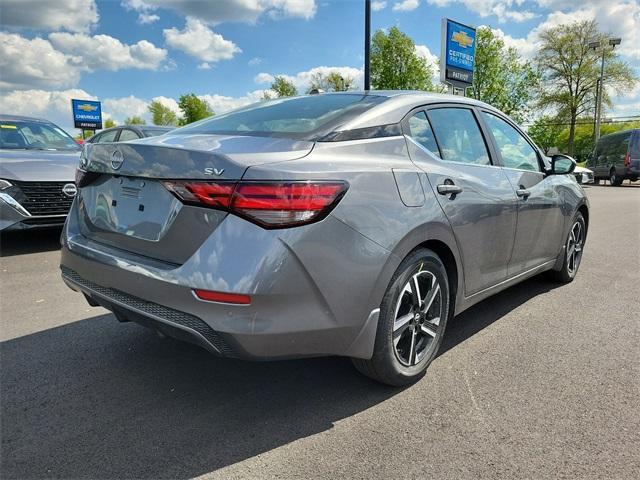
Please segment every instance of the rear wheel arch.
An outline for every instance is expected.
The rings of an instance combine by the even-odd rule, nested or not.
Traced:
[[[589,225],[589,210],[586,204],[582,204],[578,209],[578,210],[583,216],[585,223],[586,229],[586,233],[588,233]]]
[[[412,251],[423,248],[429,249],[436,253],[440,258],[445,267],[449,283],[450,297],[450,315],[452,318],[455,314],[456,301],[458,290],[459,275],[458,268],[459,267],[453,252],[447,244],[440,240],[432,239],[424,242],[416,246]]]

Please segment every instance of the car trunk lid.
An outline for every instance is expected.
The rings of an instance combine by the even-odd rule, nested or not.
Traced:
[[[162,181],[185,179],[193,180],[232,181],[240,180],[249,166],[291,160],[304,156],[312,150],[313,143],[280,138],[243,136],[199,135],[176,135],[152,138],[130,143],[94,144],[88,148],[86,170],[97,178],[81,188],[78,196],[81,232],[86,237],[127,251],[176,264],[182,264],[189,258],[226,217],[227,212],[182,204],[164,185]]]

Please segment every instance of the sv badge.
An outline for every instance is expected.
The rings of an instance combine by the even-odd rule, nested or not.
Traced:
[[[211,167],[208,167],[204,169],[204,174],[207,175],[215,175],[219,176],[223,174],[224,173],[224,169],[219,169]]]

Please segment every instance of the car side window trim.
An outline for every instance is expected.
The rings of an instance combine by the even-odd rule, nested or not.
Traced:
[[[470,111],[475,121],[484,144],[489,160],[488,164],[456,162],[444,159],[441,160],[450,163],[458,163],[466,165],[471,165],[489,167],[500,166],[494,161],[497,157],[493,148],[492,144],[490,144],[479,115],[473,105],[461,103],[442,103],[438,104],[430,104],[423,107],[431,126],[432,122],[429,113],[430,111],[442,109],[464,109]],[[442,155],[442,152],[438,137],[434,129],[434,136]]]
[[[479,107],[479,113],[483,112],[494,116],[502,120],[514,129],[518,133],[519,133],[535,152],[538,163],[538,171],[510,167],[505,164],[495,138],[491,130],[482,116],[483,115],[478,115],[484,131],[494,148],[496,157],[503,168],[511,170],[533,173],[539,173],[544,175],[545,171],[545,165],[541,157],[539,149],[521,129],[506,117],[498,112]]]
[[[433,160],[449,164],[452,162],[437,156],[411,137],[408,121],[412,116],[421,111],[425,112],[433,132],[433,127],[427,113],[428,109],[449,108],[465,108],[471,110],[479,127],[489,155],[490,163],[485,165],[470,163],[464,165],[482,168],[500,168],[501,166],[497,161],[495,150],[487,134],[484,126],[479,120],[479,115],[474,106],[467,103],[447,102],[442,102],[438,103],[430,103],[412,108],[403,118],[400,122],[402,129],[402,133],[424,152],[428,153]],[[434,133],[434,138],[438,147],[441,156],[441,147]]]

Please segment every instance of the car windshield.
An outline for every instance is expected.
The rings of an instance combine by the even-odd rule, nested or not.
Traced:
[[[282,98],[258,103],[221,115],[205,119],[172,132],[178,134],[236,134],[291,137],[296,138],[312,137],[314,133],[323,132],[360,114],[385,100],[385,97],[359,94],[320,94],[290,98]]]
[[[0,148],[4,149],[25,150],[76,150],[80,149],[79,145],[65,132],[54,124],[34,121],[6,121],[2,120],[0,123]]]

